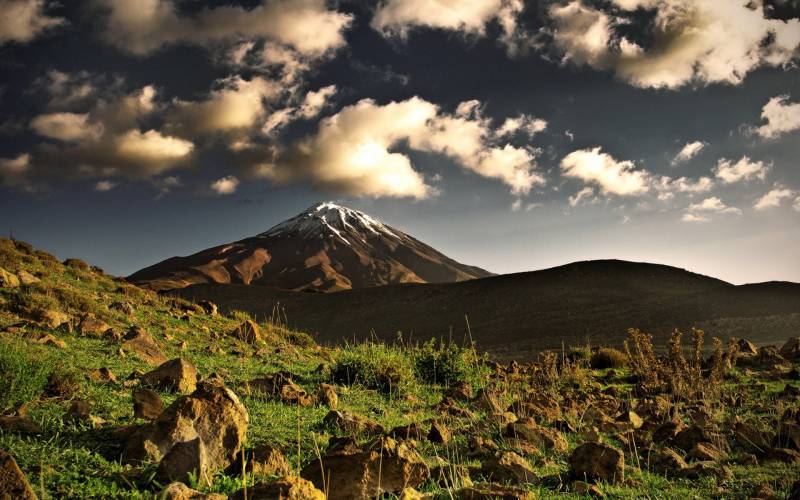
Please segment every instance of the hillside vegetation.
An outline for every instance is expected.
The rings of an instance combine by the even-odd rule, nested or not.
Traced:
[[[439,341],[413,343],[402,337],[390,343],[357,343],[334,347],[319,347],[311,336],[287,328],[285,311],[277,309],[257,319],[233,310],[221,315],[212,302],[195,303],[141,289],[74,258],[63,262],[24,243],[0,239],[0,497],[23,498],[304,498],[505,499],[604,496],[608,498],[800,498],[800,338],[761,349],[743,340],[724,345],[695,331],[684,339],[675,332],[659,356],[648,335],[631,329],[625,349],[583,346],[543,353],[536,362],[497,364],[472,348]],[[705,343],[713,355],[703,355]]]

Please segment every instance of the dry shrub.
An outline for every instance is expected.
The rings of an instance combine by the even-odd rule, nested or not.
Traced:
[[[87,272],[89,272],[91,269],[90,265],[84,261],[80,259],[74,258],[67,258],[63,263],[65,266]]]
[[[623,352],[617,349],[611,348],[601,348],[594,352],[589,361],[591,368],[595,369],[622,368],[628,364],[628,356]]]

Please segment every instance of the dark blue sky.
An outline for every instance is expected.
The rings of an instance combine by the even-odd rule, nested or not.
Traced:
[[[523,271],[593,258],[619,258],[675,265],[735,282],[800,279],[800,72],[796,68],[800,33],[796,5],[783,1],[780,11],[747,9],[739,0],[722,7],[710,0],[632,0],[540,2],[528,5],[509,0],[466,1],[462,12],[438,13],[436,0],[416,9],[421,0],[327,3],[320,0],[245,2],[221,9],[222,3],[149,0],[150,16],[128,11],[123,1],[99,0],[71,8],[40,0],[25,0],[30,17],[0,28],[0,229],[63,257],[78,256],[113,273],[126,274],[157,261],[256,234],[322,199],[333,199],[393,224],[458,260],[497,272]],[[682,14],[660,19],[669,27],[690,26],[707,34],[682,51],[659,38],[656,18],[670,9]],[[693,153],[676,162],[679,150],[698,142]],[[460,102],[479,101],[470,111],[458,112]],[[501,131],[507,117],[519,119],[511,130]],[[546,127],[526,129],[535,119],[546,121]],[[335,86],[316,102],[311,94]]]

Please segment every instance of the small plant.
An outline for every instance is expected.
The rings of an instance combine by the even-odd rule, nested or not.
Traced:
[[[23,341],[15,339],[2,339],[0,343],[0,413],[36,398],[44,391],[55,364],[55,359],[47,353],[45,349],[33,349]]]
[[[437,342],[435,339],[431,339],[420,347],[414,350],[415,358],[414,364],[416,373],[420,380],[426,383],[450,386],[466,382],[474,384],[481,380],[486,372],[485,365],[474,348],[461,347],[454,343]]]
[[[336,362],[331,371],[331,379],[333,383],[343,385],[354,385],[359,384],[367,388],[376,390],[385,394],[393,394],[406,391],[415,381],[412,361],[403,348],[374,343],[364,343],[345,346],[340,353]]]
[[[617,349],[611,348],[600,348],[590,356],[589,363],[592,369],[621,368],[628,365],[628,356],[623,352]]]

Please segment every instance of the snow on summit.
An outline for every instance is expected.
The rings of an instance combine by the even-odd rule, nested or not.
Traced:
[[[337,237],[349,245],[350,243],[346,236],[355,236],[361,240],[370,233],[375,236],[384,236],[399,239],[398,235],[386,225],[362,212],[342,206],[332,202],[320,202],[310,207],[294,217],[274,226],[267,231],[257,236],[268,237],[290,235],[299,235],[304,238],[310,238],[332,236]]]

